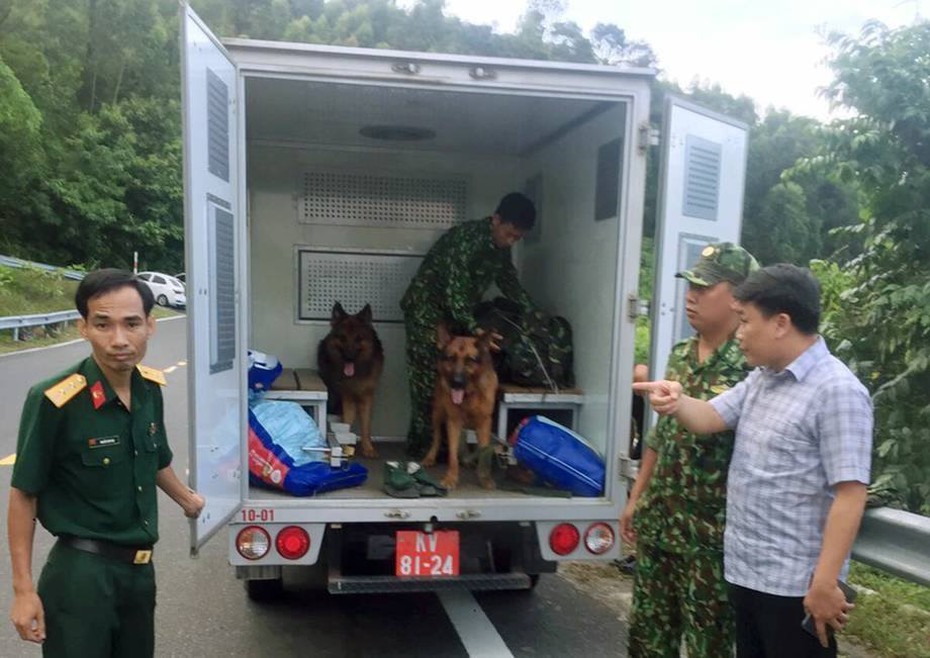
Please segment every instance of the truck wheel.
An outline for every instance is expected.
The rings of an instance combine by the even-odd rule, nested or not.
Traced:
[[[530,577],[530,586],[527,591],[534,591],[537,586],[539,582],[541,574],[528,574]]]
[[[280,599],[283,594],[283,583],[281,579],[272,579],[270,580],[248,580],[244,581],[245,588],[249,599],[256,602],[271,602]]]

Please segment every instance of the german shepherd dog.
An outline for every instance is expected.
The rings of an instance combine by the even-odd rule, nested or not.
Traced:
[[[358,417],[360,426],[361,452],[364,457],[376,457],[377,453],[371,441],[371,421],[375,390],[383,370],[384,360],[383,348],[372,323],[372,311],[369,303],[355,315],[348,315],[337,301],[332,308],[330,333],[318,344],[317,357],[318,371],[327,388],[329,396],[328,411],[335,414],[341,413],[342,422],[352,425]]]
[[[451,336],[445,326],[441,325],[437,329],[437,346],[440,351],[437,376],[432,404],[432,443],[428,453],[421,463],[426,467],[435,464],[444,429],[449,442],[447,472],[440,483],[449,489],[455,489],[459,479],[459,443],[463,428],[476,430],[479,450],[490,446],[492,421],[498,386],[498,378],[492,362],[491,351],[496,348],[493,335],[487,332],[478,337]],[[489,470],[478,469],[480,486],[490,489],[495,487]]]

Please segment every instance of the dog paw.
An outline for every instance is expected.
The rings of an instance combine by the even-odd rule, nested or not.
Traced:
[[[436,463],[436,455],[431,455],[429,454],[421,460],[420,463],[421,466],[426,467],[434,466]]]
[[[441,479],[441,485],[450,491],[457,488],[458,480],[458,476],[453,476],[450,474],[445,474],[447,475]]]
[[[379,454],[371,442],[367,442],[361,441],[360,447],[361,455],[366,458],[377,458]]]
[[[490,476],[479,476],[479,483],[481,487],[487,490],[493,490],[497,488],[494,479]]]

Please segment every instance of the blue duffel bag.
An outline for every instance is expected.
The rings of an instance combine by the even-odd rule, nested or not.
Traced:
[[[603,493],[605,478],[605,464],[603,458],[578,434],[542,416],[525,418],[515,432],[516,439],[513,445],[514,456],[519,463],[528,468],[549,485],[555,488],[569,491],[576,496],[597,497]]]

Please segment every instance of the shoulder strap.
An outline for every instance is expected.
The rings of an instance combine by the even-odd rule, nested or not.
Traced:
[[[153,368],[141,365],[138,365],[137,368],[143,378],[156,383],[162,386],[165,386],[167,382],[163,371]]]
[[[86,387],[87,383],[86,378],[80,374],[76,373],[69,376],[45,390],[44,395],[58,408],[62,407],[82,390]]]

